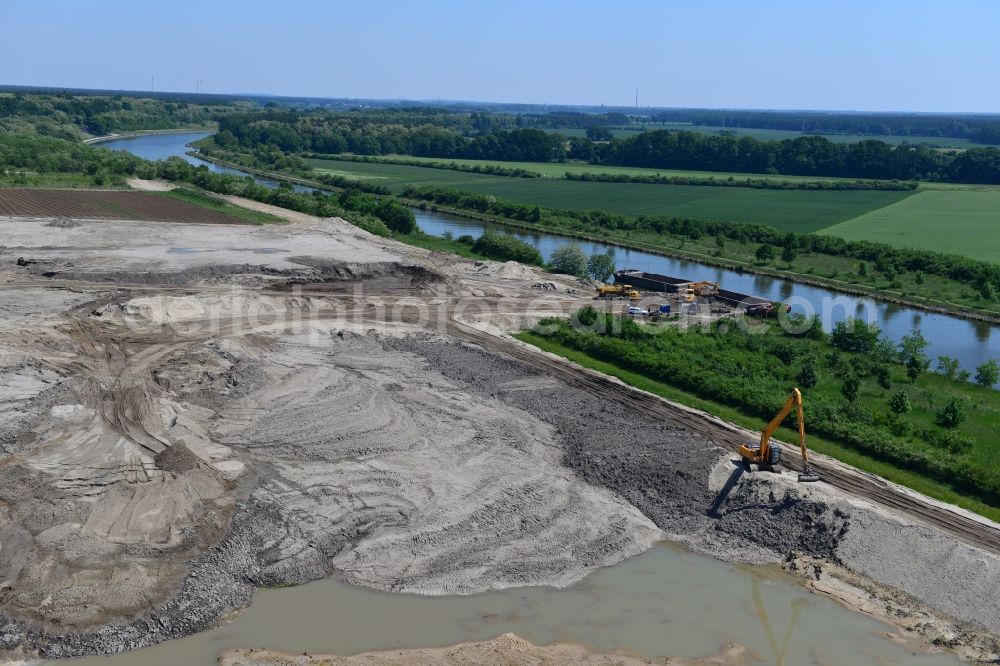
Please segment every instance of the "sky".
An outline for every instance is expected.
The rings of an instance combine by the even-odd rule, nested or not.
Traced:
[[[1000,112],[996,68],[1000,61],[1000,3],[993,0],[788,0],[594,1],[308,0],[173,0],[155,3],[136,0],[3,0],[0,10],[0,84],[136,90],[194,91],[200,78],[204,92],[417,100],[451,99],[542,104],[633,105],[638,88],[639,106],[882,111]]]

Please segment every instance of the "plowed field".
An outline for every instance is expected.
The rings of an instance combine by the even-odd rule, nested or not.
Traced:
[[[42,190],[32,189],[0,189],[0,216],[37,217],[64,217],[86,219],[132,220],[227,224],[246,224],[243,220],[195,205],[152,193],[121,191]]]

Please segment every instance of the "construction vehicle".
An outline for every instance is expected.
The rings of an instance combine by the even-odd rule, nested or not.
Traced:
[[[670,318],[671,309],[671,305],[667,304],[663,304],[657,307],[655,305],[650,311],[649,317],[651,322],[658,322],[662,320]]]
[[[617,298],[639,299],[640,295],[638,291],[634,289],[629,285],[620,284],[610,285],[602,284],[597,287],[597,297],[610,299]]]
[[[811,482],[820,481],[819,477],[812,469],[808,459],[808,455],[805,439],[805,431],[802,396],[799,388],[793,388],[792,392],[781,409],[762,432],[759,443],[752,443],[740,446],[739,451],[744,465],[749,472],[753,464],[773,467],[780,462],[781,448],[771,446],[770,440],[773,433],[795,407],[797,417],[799,436],[799,443],[804,466],[798,477],[799,482]]]
[[[718,282],[710,281],[700,281],[689,284],[689,286],[697,298],[713,298],[719,295],[719,286]]]

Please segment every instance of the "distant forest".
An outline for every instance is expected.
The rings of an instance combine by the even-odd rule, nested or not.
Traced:
[[[801,112],[721,110],[691,110],[679,109],[654,112],[649,119],[654,122],[689,122],[696,125],[785,130],[821,134],[848,134],[964,138],[983,144],[1000,144],[1000,116],[983,114],[930,114],[844,113],[805,111]]]
[[[1000,150],[991,147],[957,151],[939,151],[923,145],[891,145],[875,139],[843,144],[808,135],[778,141],[676,130],[655,129],[615,139],[606,128],[636,125],[644,120],[814,131],[964,137],[981,142],[1000,143],[1000,117],[987,115],[875,114],[752,111],[664,110],[642,116],[629,115],[621,108],[589,113],[569,108],[534,113],[510,112],[520,106],[456,104],[449,108],[409,105],[338,109],[315,108],[322,100],[299,100],[306,108],[287,108],[297,100],[269,100],[262,107],[259,98],[165,93],[143,98],[140,94],[86,95],[75,92],[11,92],[0,92],[0,134],[34,134],[72,140],[114,132],[219,125],[215,141],[220,148],[260,152],[378,155],[399,154],[446,159],[462,158],[538,162],[580,160],[595,164],[739,173],[1000,184]],[[586,128],[586,136],[565,137],[548,129]],[[331,104],[347,104],[346,100],[326,100]]]
[[[88,135],[98,136],[110,133],[213,125],[218,118],[230,113],[245,112],[259,107],[251,102],[204,100],[200,103],[179,99],[138,98],[126,96],[84,96],[68,93],[29,94],[17,92],[13,93],[0,93],[0,133],[19,134],[36,134],[72,140],[82,138]]]
[[[502,129],[515,123],[517,117],[477,112],[461,113],[422,109],[383,110],[360,112],[307,112],[276,110],[234,114],[220,118],[215,142],[220,148],[247,151],[275,150],[285,153],[305,152],[331,154],[350,152],[361,155],[405,154],[424,157],[546,162],[573,159],[599,164],[670,169],[767,174],[1000,184],[1000,149],[988,148],[943,152],[921,145],[893,145],[875,139],[851,143],[834,143],[822,137],[806,136],[778,141],[670,130],[653,130],[622,139],[595,141],[582,137],[567,137],[537,129]]]
[[[269,96],[250,94],[238,95],[174,92],[125,91],[41,88],[0,85],[0,96],[13,94],[83,99],[90,98],[145,100],[181,106],[205,107],[224,113],[230,108],[271,108],[338,111],[367,110],[384,111],[388,109],[419,110],[432,106],[441,111],[488,118],[494,129],[533,128],[549,129],[641,126],[648,123],[688,123],[701,126],[783,130],[817,134],[854,134],[876,136],[960,138],[983,144],[1000,144],[1000,114],[870,113],[861,112],[704,109],[669,109],[623,106],[550,105],[456,101],[421,102],[401,100]]]

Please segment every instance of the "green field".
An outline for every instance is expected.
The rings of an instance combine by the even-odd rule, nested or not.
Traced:
[[[909,247],[963,255],[971,258],[992,261],[1000,260],[1000,190],[930,190],[922,191],[891,204],[821,230],[821,233],[835,235],[851,240],[863,240],[884,243],[899,247]]]
[[[319,173],[328,173],[378,182],[399,193],[406,184],[451,187],[547,207],[576,210],[602,210],[631,215],[653,214],[765,224],[781,229],[803,232],[815,231],[856,217],[904,199],[911,192],[863,190],[826,191],[788,190],[770,190],[728,187],[686,186],[590,182],[504,177],[414,166],[312,159],[306,161]]]
[[[644,131],[665,130],[686,131],[704,134],[718,135],[722,132],[731,133],[736,136],[749,136],[759,140],[776,140],[793,139],[802,136],[821,136],[835,143],[852,143],[865,140],[877,140],[895,145],[907,142],[911,144],[926,144],[935,147],[965,149],[984,145],[962,138],[923,136],[868,135],[854,134],[824,134],[804,133],[792,130],[766,129],[696,125],[678,122],[657,124],[651,123],[636,128],[612,128],[612,133],[615,138],[628,138]],[[545,130],[549,132],[559,133],[569,137],[586,137],[585,129],[565,129]]]
[[[576,174],[588,173],[593,174],[657,175],[725,179],[730,177],[739,180],[764,178],[777,181],[824,181],[855,180],[833,177],[757,174],[645,168],[590,164],[582,162],[514,162],[493,160],[434,158],[403,155],[387,155],[385,159],[397,159],[415,162],[454,164],[462,166],[499,166],[512,169],[518,168],[540,174],[548,178],[561,178],[568,172]],[[305,160],[308,162],[345,163],[349,164],[351,160]],[[332,172],[336,173],[337,167],[327,166]],[[376,157],[371,160],[376,163],[380,158]]]

